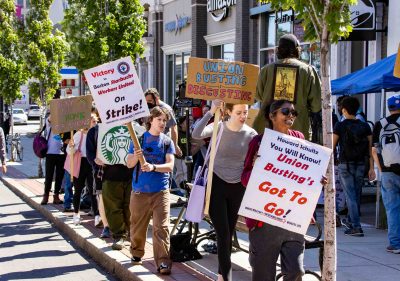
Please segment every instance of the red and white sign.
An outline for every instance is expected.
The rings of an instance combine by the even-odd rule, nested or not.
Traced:
[[[305,234],[316,206],[322,187],[320,182],[327,169],[332,150],[313,143],[268,129],[266,129],[259,150],[258,155],[260,155],[255,162],[239,212],[240,215],[251,218],[301,234]]]
[[[142,88],[133,63],[131,57],[126,57],[118,60],[95,67],[84,71],[84,74],[96,105],[103,123],[115,126],[125,124],[136,119],[148,116],[149,110],[143,92]]]

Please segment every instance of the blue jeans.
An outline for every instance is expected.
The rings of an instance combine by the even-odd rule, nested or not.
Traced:
[[[395,247],[396,249],[400,249],[400,176],[394,173],[390,172],[382,172],[382,197],[384,205],[386,209],[387,218],[388,226],[388,238],[391,246]]]
[[[70,209],[71,207],[72,202],[73,198],[73,193],[72,186],[71,177],[68,171],[65,171],[64,178],[64,208],[66,209]]]
[[[345,194],[346,202],[348,209],[348,216],[353,228],[361,228],[360,219],[359,209],[361,196],[361,191],[364,184],[363,178],[364,178],[365,164],[345,163],[343,164],[339,164],[339,177]]]

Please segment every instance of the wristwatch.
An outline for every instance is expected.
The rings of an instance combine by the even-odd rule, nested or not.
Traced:
[[[156,169],[156,166],[153,164],[152,163],[153,168],[152,172],[153,170],[155,173]]]

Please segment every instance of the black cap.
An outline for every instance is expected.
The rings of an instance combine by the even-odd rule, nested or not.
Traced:
[[[300,45],[298,40],[296,36],[293,34],[286,34],[282,36],[281,36],[279,40],[279,47],[281,47],[293,49],[297,48]]]

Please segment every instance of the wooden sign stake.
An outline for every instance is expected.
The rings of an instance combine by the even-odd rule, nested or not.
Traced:
[[[132,125],[130,121],[127,125],[130,135],[134,145],[135,150],[137,150],[141,149],[141,147],[135,131],[134,130]],[[144,157],[143,156],[139,158],[140,165],[141,164],[142,165],[146,162]]]
[[[215,114],[214,119],[213,133],[212,134],[211,141],[210,160],[208,166],[207,184],[206,193],[205,204],[204,213],[207,217],[209,214],[209,209],[211,193],[212,185],[213,173],[214,163],[216,151],[216,145],[218,129],[219,119],[220,121],[221,112],[220,108],[218,108]]]

